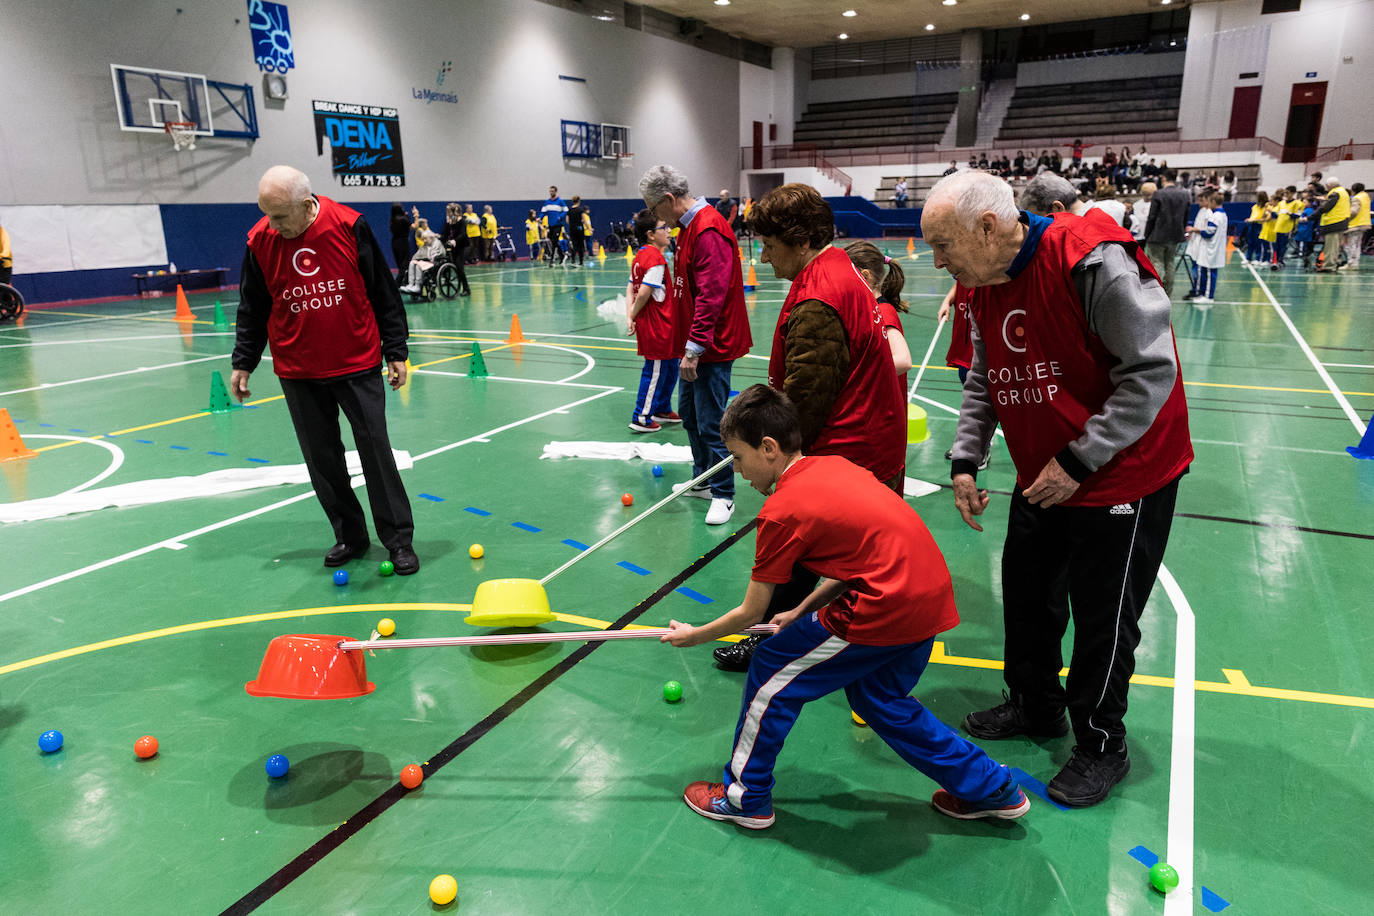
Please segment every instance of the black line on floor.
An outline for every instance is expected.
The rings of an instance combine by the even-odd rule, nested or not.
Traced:
[[[249,913],[265,903],[346,841],[355,835],[409,792],[396,782],[375,799],[223,911],[221,915]],[[530,700],[605,643],[590,642],[582,645],[537,678],[429,760],[423,767],[427,779],[517,711]],[[756,517],[715,546],[610,625],[607,630],[623,629],[660,601],[697,572],[754,529],[757,522]]]

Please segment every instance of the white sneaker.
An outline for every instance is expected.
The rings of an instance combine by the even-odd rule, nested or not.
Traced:
[[[734,507],[733,501],[721,498],[712,498],[705,520],[706,525],[721,525],[729,521],[733,513]]]
[[[694,486],[688,483],[673,484],[672,489],[675,494],[687,490],[686,495],[709,500],[713,499],[709,486],[698,485]]]

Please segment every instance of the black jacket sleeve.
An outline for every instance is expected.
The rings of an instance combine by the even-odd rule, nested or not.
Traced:
[[[358,250],[358,265],[380,334],[383,357],[387,362],[407,360],[408,355],[408,326],[405,312],[396,283],[387,267],[385,257],[364,218],[360,216],[353,226]]]
[[[267,328],[272,306],[272,296],[266,285],[265,278],[250,248],[246,248],[242,266],[239,290],[240,297],[236,320],[236,340],[231,359],[232,369],[252,372],[257,368],[267,344]]]

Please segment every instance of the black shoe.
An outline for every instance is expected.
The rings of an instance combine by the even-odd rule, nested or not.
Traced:
[[[1004,690],[1003,694],[1005,702],[989,709],[968,714],[963,723],[964,730],[978,739],[999,740],[1024,735],[1035,737],[1059,737],[1068,733],[1069,723],[1062,711],[1057,716],[1048,718],[1035,718],[1028,714],[1018,701],[1011,699]]]
[[[713,656],[720,668],[727,671],[742,672],[748,671],[756,646],[767,637],[762,634],[755,634],[746,637],[738,642],[717,648],[713,652]]]
[[[395,574],[403,576],[413,574],[419,570],[419,560],[410,545],[406,545],[390,549],[389,557],[393,565]]]
[[[326,554],[324,560],[324,567],[336,567],[341,566],[351,560],[364,555],[370,547],[369,542],[365,541],[356,544],[349,544],[345,542],[336,543]]]
[[[1112,788],[1130,772],[1130,760],[1124,745],[1119,752],[1108,752],[1104,754],[1094,754],[1075,746],[1070,760],[1048,786],[1048,795],[1054,800],[1069,807],[1086,807],[1094,805],[1106,799]]]

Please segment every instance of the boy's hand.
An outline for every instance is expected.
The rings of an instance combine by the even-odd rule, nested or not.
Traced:
[[[631,337],[636,336],[636,332],[635,323],[633,318],[629,318],[627,325],[627,336]]]
[[[769,621],[777,626],[780,631],[796,621],[803,611],[805,605],[801,605],[788,611],[776,615]]]
[[[659,641],[669,643],[676,647],[681,648],[696,645],[703,641],[699,637],[695,629],[692,625],[681,623],[675,620],[670,620],[668,628],[670,632],[661,637]]]

